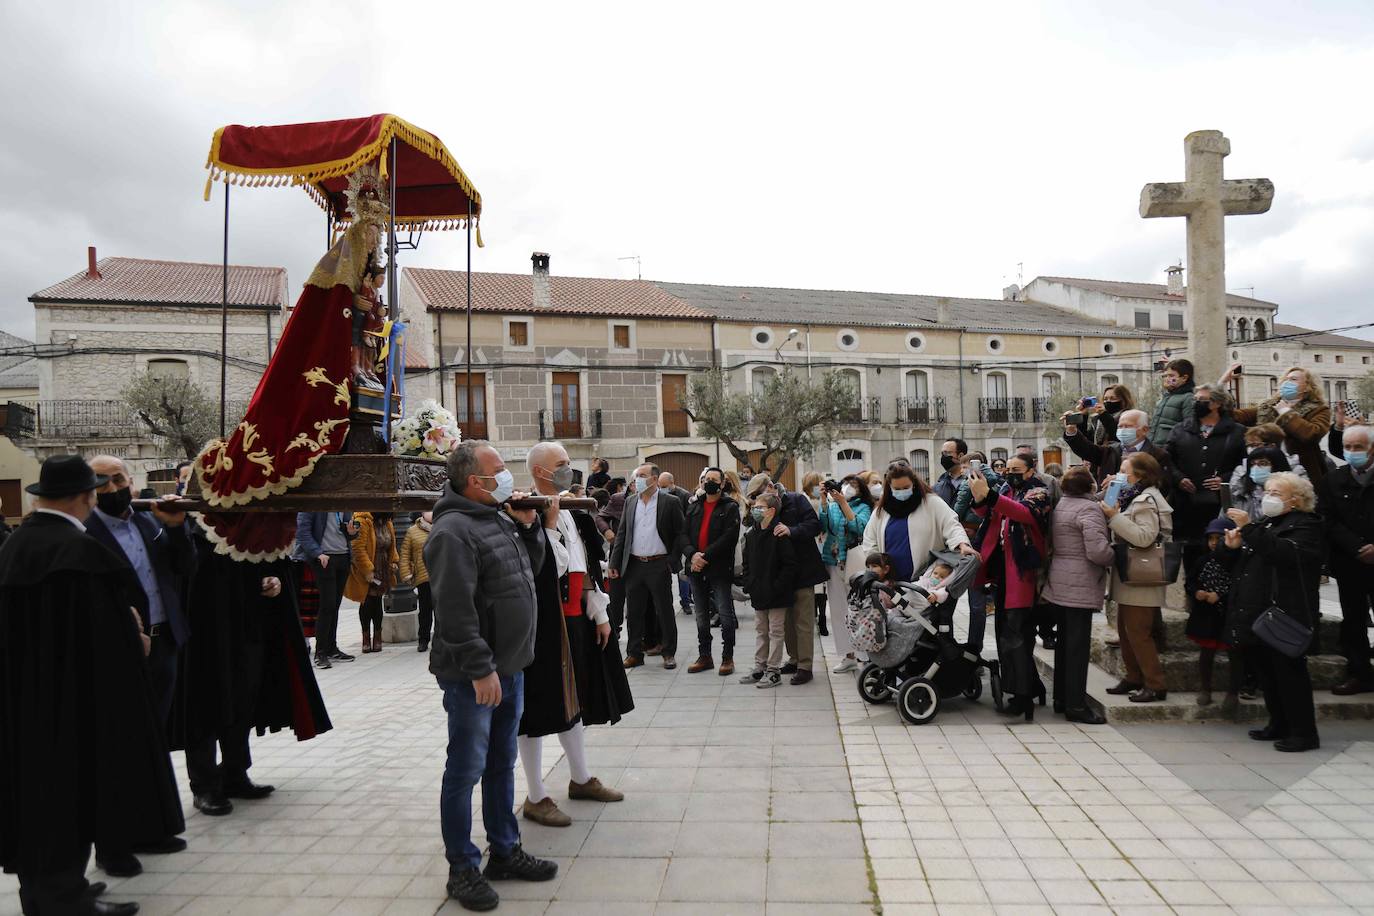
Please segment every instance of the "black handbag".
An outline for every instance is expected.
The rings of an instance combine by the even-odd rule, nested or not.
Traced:
[[[1256,618],[1251,628],[1257,638],[1268,647],[1290,658],[1300,658],[1311,644],[1314,631],[1278,606],[1276,598],[1277,582],[1277,570],[1273,571],[1271,593],[1271,605]],[[1298,570],[1300,590],[1303,586],[1300,564]]]

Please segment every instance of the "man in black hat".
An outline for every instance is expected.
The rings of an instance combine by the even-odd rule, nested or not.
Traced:
[[[137,903],[113,904],[94,899],[104,885],[89,885],[84,875],[93,842],[129,849],[181,833],[185,827],[161,724],[155,710],[144,661],[150,647],[131,599],[138,585],[126,563],[86,533],[84,523],[96,503],[95,490],[106,485],[79,456],[58,456],[44,462],[38,483],[27,488],[35,497],[35,511],[0,549],[0,708],[7,711],[0,719],[0,866],[19,875],[21,904],[26,914],[134,914]]]

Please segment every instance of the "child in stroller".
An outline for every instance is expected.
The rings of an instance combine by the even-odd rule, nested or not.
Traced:
[[[975,701],[982,693],[981,671],[988,668],[995,705],[1001,706],[1000,675],[996,661],[986,661],[958,641],[953,632],[952,619],[957,602],[976,577],[981,557],[933,550],[930,561],[915,582],[884,581],[881,559],[851,581],[848,619],[858,647],[868,649],[869,661],[857,676],[860,695],[869,703],[883,703],[896,694],[899,715],[910,724],[926,724],[934,719],[942,700],[961,695]]]

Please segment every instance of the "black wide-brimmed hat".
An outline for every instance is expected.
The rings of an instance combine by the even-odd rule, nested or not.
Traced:
[[[61,498],[98,489],[107,483],[108,477],[96,474],[85,460],[79,455],[63,455],[48,458],[42,463],[39,481],[26,487],[26,492],[44,498]]]

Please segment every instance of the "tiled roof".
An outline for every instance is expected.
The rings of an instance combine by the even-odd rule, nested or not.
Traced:
[[[1309,346],[1360,349],[1374,349],[1374,341],[1329,333],[1314,332],[1310,329],[1275,322],[1273,329],[1274,334],[1279,337],[1294,337],[1294,335],[1305,335],[1290,341]]]
[[[870,292],[722,286],[701,284],[655,283],[659,288],[723,320],[837,326],[883,326],[904,327],[939,326],[938,315],[941,299],[948,303],[949,327],[956,328],[1019,331],[1030,329],[1053,334],[1083,334],[1136,337],[1145,336],[1144,332],[1118,326],[1037,301],[1013,301]]]
[[[100,277],[92,277],[84,270],[59,283],[33,294],[29,301],[90,302],[134,302],[203,305],[220,305],[222,295],[222,265],[115,257],[99,259],[97,266]],[[228,297],[230,304],[279,307],[286,303],[286,268],[230,265],[228,269]]]
[[[1169,294],[1165,284],[1158,284],[1047,276],[1035,278],[1048,282],[1053,282],[1110,295],[1129,298],[1161,300],[1182,303],[1185,296]],[[1239,307],[1255,307],[1264,306],[1278,308],[1277,303],[1227,293],[1227,304]]]
[[[17,350],[26,351],[34,346],[33,342],[9,333],[0,331],[0,388],[38,388],[37,360],[27,352],[14,353],[9,351]]]
[[[710,318],[710,314],[680,300],[648,281],[550,276],[550,314],[620,317],[671,318]],[[533,313],[532,275],[473,272],[472,277],[472,303],[474,312]],[[462,271],[407,267],[402,270],[411,279],[427,308],[437,310],[463,310],[466,306],[466,273]]]

